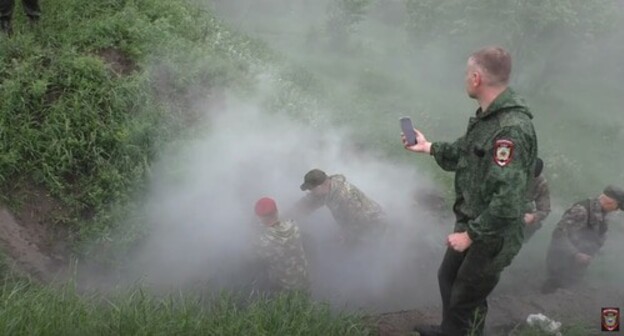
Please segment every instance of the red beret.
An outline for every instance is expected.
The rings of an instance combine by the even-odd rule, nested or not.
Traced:
[[[275,201],[271,198],[267,197],[263,197],[256,202],[255,207],[255,211],[256,215],[262,217],[275,214],[277,211],[277,207]]]

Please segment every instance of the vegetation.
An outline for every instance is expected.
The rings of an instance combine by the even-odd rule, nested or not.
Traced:
[[[118,291],[113,295],[103,295],[95,292],[79,293],[71,283],[60,288],[39,286],[26,280],[4,281],[0,288],[0,333],[7,335],[372,335],[374,329],[364,323],[358,315],[346,315],[332,312],[327,305],[315,303],[299,293],[283,294],[275,297],[243,298],[230,294],[206,297],[191,296],[182,293],[157,296],[140,287]]]
[[[15,208],[21,207],[20,199],[11,196],[24,189],[43,188],[60,201],[64,210],[48,220],[59,227],[70,227],[74,241],[109,240],[115,226],[127,212],[119,209],[132,206],[133,196],[141,192],[151,164],[164,144],[180,135],[193,132],[189,128],[200,115],[189,105],[199,96],[216,96],[223,87],[245,88],[253,75],[251,67],[268,55],[260,44],[226,29],[209,13],[199,12],[185,1],[164,1],[148,0],[83,2],[71,0],[58,0],[49,4],[39,25],[31,30],[16,13],[16,33],[13,39],[0,38],[0,98],[3,102],[0,117],[0,186],[3,198]]]
[[[257,75],[267,74],[275,89],[261,102],[268,112],[287,114],[311,125],[343,123],[356,128],[355,138],[396,161],[407,160],[396,139],[397,116],[409,114],[432,139],[449,139],[462,131],[467,117],[458,118],[457,113],[474,108],[458,87],[465,54],[486,41],[510,46],[518,60],[518,81],[536,113],[542,155],[545,159],[553,194],[563,205],[599,191],[605,184],[624,179],[624,158],[615,155],[623,138],[624,121],[619,117],[622,65],[585,68],[577,66],[586,57],[608,60],[600,51],[624,47],[621,36],[613,33],[622,18],[614,0],[595,3],[580,0],[560,1],[395,1],[384,5],[368,0],[325,0],[321,20],[307,19],[312,31],[297,30],[288,43],[304,54],[280,49],[287,56],[279,55],[268,46],[224,26],[209,10],[184,0],[53,0],[46,2],[42,22],[31,28],[16,10],[13,38],[0,37],[0,196],[17,213],[24,205],[24,191],[39,189],[51,194],[60,206],[45,219],[51,225],[68,230],[72,245],[79,254],[97,254],[86,247],[108,246],[108,251],[123,251],[148,232],[132,225],[120,228],[130,217],[151,173],[150,167],[166,144],[192,137],[202,124],[202,114],[191,104],[201,96],[216,102],[225,89],[249,96],[256,94]],[[373,332],[356,316],[342,316],[296,295],[248,302],[226,295],[217,300],[180,295],[161,298],[141,288],[109,295],[80,293],[70,284],[60,289],[10,277],[0,290],[0,328],[3,334],[186,334],[240,334],[365,335]],[[450,175],[434,170],[431,160],[408,158],[448,187]],[[338,55],[318,46],[320,40],[349,49]],[[616,253],[601,258],[604,268],[617,262]],[[588,84],[570,82],[574,75],[590,79]],[[533,330],[523,330],[517,335],[539,335]],[[595,165],[607,159],[613,165]],[[584,334],[571,329],[566,335]],[[498,29],[504,20],[506,29]]]

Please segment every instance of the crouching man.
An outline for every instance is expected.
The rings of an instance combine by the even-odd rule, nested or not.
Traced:
[[[608,185],[604,190],[602,194],[597,197],[584,200],[576,203],[564,213],[553,233],[547,257],[547,267],[548,277],[542,288],[542,293],[552,293],[558,288],[575,284],[583,277],[589,264],[605,242],[608,225],[606,218],[607,214],[624,208],[624,189]]]
[[[308,264],[303,247],[299,228],[293,220],[287,219],[280,219],[275,201],[267,196],[257,201],[255,205],[255,213],[263,227],[257,243],[256,251],[263,263],[271,292],[287,291],[298,291],[309,294]]]

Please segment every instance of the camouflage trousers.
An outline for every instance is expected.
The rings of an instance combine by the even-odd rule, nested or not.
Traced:
[[[573,285],[579,282],[584,276],[588,266],[577,263],[575,255],[569,252],[561,247],[562,244],[558,238],[553,238],[548,250],[546,261],[548,281],[555,285],[564,287]]]
[[[438,272],[438,279],[443,306],[442,321],[441,327],[444,335],[449,336],[482,335],[488,310],[487,297],[499,283],[500,275],[504,268],[509,265],[520,249],[521,243],[520,239],[511,239],[501,236],[481,241],[474,242],[467,250],[461,253],[456,251],[451,248],[447,248],[444,258]]]

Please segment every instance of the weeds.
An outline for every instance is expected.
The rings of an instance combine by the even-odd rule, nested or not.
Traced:
[[[3,103],[0,117],[0,182],[3,198],[15,209],[20,208],[20,200],[10,196],[33,184],[44,187],[68,210],[62,215],[46,218],[48,224],[68,226],[74,231],[75,244],[95,239],[106,240],[119,222],[116,213],[133,207],[132,198],[142,191],[151,163],[157,156],[162,145],[187,131],[190,100],[220,87],[235,86],[244,87],[252,75],[249,71],[252,49],[256,61],[266,54],[257,43],[225,29],[210,13],[198,11],[184,1],[165,1],[149,0],[84,2],[75,0],[58,0],[48,5],[39,26],[31,30],[16,19],[16,34],[12,39],[0,38],[0,99]]]
[[[121,291],[111,296],[97,293],[79,293],[72,283],[60,287],[42,287],[24,279],[17,280],[13,279],[0,285],[0,333],[7,335],[288,335],[373,335],[372,330],[361,322],[361,317],[355,315],[333,314],[327,306],[312,302],[307,298],[296,293],[284,293],[272,299],[265,297],[249,301],[231,293],[224,293],[217,297],[204,297],[186,293],[182,293],[159,296],[142,287]]]

